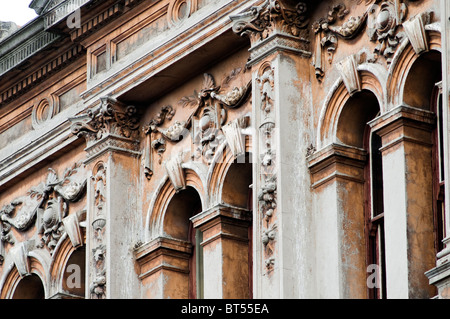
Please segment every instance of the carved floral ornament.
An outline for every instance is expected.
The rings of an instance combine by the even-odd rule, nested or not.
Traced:
[[[132,106],[128,106],[110,97],[103,97],[99,106],[88,110],[83,114],[69,119],[72,123],[71,132],[80,137],[85,137],[89,145],[91,143],[99,140],[108,135],[114,135],[130,139],[137,137],[139,122],[136,107]]]
[[[162,107],[155,117],[143,129],[147,137],[145,156],[145,175],[149,180],[153,174],[153,158],[155,153],[157,157],[157,163],[162,164],[163,154],[166,150],[166,143],[177,143],[191,135],[192,142],[191,159],[210,164],[218,147],[226,138],[225,132],[235,133],[231,130],[222,130],[227,121],[228,110],[239,108],[247,99],[251,90],[251,82],[241,86],[231,86],[232,81],[241,73],[242,68],[238,68],[231,71],[222,81],[220,85],[216,85],[215,78],[205,72],[202,87],[199,92],[195,89],[193,95],[182,97],[178,103],[181,107],[193,109],[191,115],[185,121],[176,121],[168,127],[162,127],[165,122],[171,121],[175,114],[175,109],[170,105]],[[241,128],[248,125],[248,121],[238,121]],[[240,143],[232,142],[234,146]]]
[[[275,33],[287,34],[296,37],[301,36],[306,30],[308,21],[306,14],[307,10],[307,6],[305,2],[298,2],[274,0],[267,0],[259,6],[254,6],[242,14],[230,17],[233,22],[233,31],[241,36],[246,35],[250,37],[252,44],[265,39]]]
[[[36,243],[36,248],[47,248],[51,254],[64,233],[67,233],[74,246],[80,245],[82,241],[80,237],[80,219],[84,218],[85,214],[79,212],[74,215],[68,215],[68,211],[70,203],[76,202],[81,199],[86,190],[85,167],[80,163],[75,163],[73,166],[66,170],[60,179],[54,170],[50,168],[48,174],[46,181],[33,188],[24,196],[18,198],[0,209],[0,263],[3,259],[6,244],[15,245],[17,241],[13,234],[12,229],[22,233],[28,231],[32,226],[36,226],[41,240]]]
[[[405,33],[401,27],[408,24],[406,20],[408,9],[404,0],[365,0],[365,5],[369,6],[361,16],[351,16],[341,24],[337,24],[343,20],[351,12],[342,4],[334,5],[329,11],[327,17],[319,20],[313,23],[312,28],[316,36],[316,45],[313,66],[314,64],[317,80],[323,79],[325,65],[323,56],[326,51],[326,60],[330,65],[333,61],[333,56],[338,44],[338,39],[348,40],[352,39],[360,35],[362,29],[366,26],[366,32],[370,40],[376,44],[372,54],[367,60],[369,62],[376,62],[381,56],[385,59],[387,64],[391,63],[393,54],[398,46],[405,37]],[[431,13],[427,13],[427,17],[421,22],[428,23]],[[360,4],[364,1],[360,0],[356,4]],[[411,1],[421,1],[419,0],[408,0]]]
[[[260,161],[259,168],[260,184],[257,188],[257,197],[259,205],[258,210],[261,214],[262,232],[262,236],[261,240],[264,248],[264,254],[266,269],[269,273],[274,269],[275,261],[275,250],[277,210],[277,201],[276,148],[275,136],[276,132],[276,122],[274,112],[276,96],[274,91],[275,81],[275,72],[274,68],[269,62],[265,62],[261,66],[256,79],[259,91],[259,108],[261,109],[259,131],[260,129],[260,144],[259,153]]]
[[[103,162],[98,162],[94,167],[91,179],[94,191],[93,195],[93,207],[90,208],[93,213],[92,230],[92,244],[94,247],[92,250],[92,259],[91,263],[94,269],[94,273],[92,274],[91,283],[89,288],[92,298],[97,299],[104,299],[106,296],[106,274],[107,270],[106,265],[106,254],[107,252],[105,243],[106,241],[105,236],[106,218],[104,210],[106,209],[106,187],[107,189],[106,176],[107,170]]]

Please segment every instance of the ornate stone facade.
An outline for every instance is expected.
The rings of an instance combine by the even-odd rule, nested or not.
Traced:
[[[360,0],[356,1],[226,0],[104,0],[34,0],[29,3],[39,16],[17,32],[0,40],[0,298],[83,298],[87,299],[166,298],[448,298],[450,283],[448,271],[450,219],[449,201],[448,96],[449,25],[450,7],[446,0]]]

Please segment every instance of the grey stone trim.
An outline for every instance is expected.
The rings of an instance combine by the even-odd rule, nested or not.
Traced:
[[[76,10],[80,8],[92,0],[66,0],[56,6],[43,15],[44,21],[45,29],[47,29],[61,21],[66,18]]]
[[[60,37],[59,35],[43,31],[41,31],[11,51],[0,58],[0,76],[1,76],[46,47],[53,43],[57,41]]]

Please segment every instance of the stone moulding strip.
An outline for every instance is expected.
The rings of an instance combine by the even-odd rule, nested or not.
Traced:
[[[137,157],[141,156],[141,152],[139,150],[139,142],[134,140],[111,134],[108,135],[85,148],[85,150],[87,153],[87,157],[84,163],[86,164],[91,162],[91,161],[99,156],[104,153],[110,151],[120,152],[128,154]]]
[[[0,77],[38,52],[44,49],[59,40],[61,36],[56,34],[47,32],[46,31],[42,31],[30,39],[2,57],[0,59]]]
[[[25,78],[17,82],[6,90],[0,93],[0,105],[8,102],[18,95],[33,87],[34,85],[42,80],[64,65],[74,60],[80,56],[84,53],[84,49],[80,44],[71,48],[64,53],[58,57],[49,62],[36,71]]]
[[[190,33],[174,39],[172,37],[163,43],[155,47],[150,48],[146,54],[129,63],[133,66],[132,70],[129,66],[119,69],[115,69],[113,73],[95,87],[89,88],[81,95],[86,100],[94,99],[100,95],[108,95],[119,96],[128,90],[132,89],[139,83],[144,82],[180,60],[190,53],[191,50],[197,50],[211,40],[231,29],[231,22],[229,15],[241,9],[243,4],[236,4],[232,1],[229,1],[214,12],[208,12],[206,18],[209,22],[210,18],[216,17],[214,24],[204,23],[197,23],[185,29]],[[126,71],[126,75],[118,76]],[[151,59],[152,63],[148,63],[149,59]],[[102,87],[100,90],[98,86]]]
[[[71,34],[71,41],[80,41],[95,31],[97,31],[99,27],[103,26],[112,20],[123,12],[123,7],[119,2],[101,13],[88,21],[82,24],[80,28],[76,28]]]
[[[44,15],[44,20],[45,30],[56,24],[67,17],[75,11],[92,0],[66,0],[61,3],[52,9]]]
[[[274,34],[263,40],[255,45],[249,50],[250,54],[250,60],[248,66],[255,64],[274,53],[281,50],[282,51],[292,52],[302,57],[308,58],[312,56],[312,53],[308,49],[309,41],[305,39],[293,37],[294,36],[283,34]]]
[[[25,145],[18,151],[3,159],[0,159],[0,191],[13,180],[28,170],[33,168],[35,165],[44,161],[76,141],[78,138],[72,135],[68,126],[69,124],[66,122],[54,129],[50,132],[41,136],[31,144]]]

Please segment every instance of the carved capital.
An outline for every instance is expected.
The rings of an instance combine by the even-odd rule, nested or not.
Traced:
[[[306,16],[307,8],[306,4],[303,2],[296,3],[291,1],[273,0],[266,0],[262,5],[252,7],[246,11],[238,15],[230,17],[233,22],[233,31],[241,36],[246,35],[250,36],[252,42],[264,39],[274,33],[281,33],[299,37],[308,24],[308,20]]]
[[[233,31],[241,36],[249,36],[252,45],[251,60],[256,61],[275,50],[290,50],[302,56],[310,56],[309,48],[308,31],[307,26],[309,21],[306,15],[307,7],[304,2],[296,2],[284,0],[266,0],[261,6],[253,6],[243,13],[229,17],[233,22]]]
[[[113,135],[119,137],[129,139],[134,139],[137,137],[139,125],[139,121],[136,108],[133,106],[128,106],[110,97],[103,97],[100,104],[98,106],[88,110],[79,116],[68,119],[72,122],[71,132],[80,137],[85,137],[89,146],[93,143],[109,135]]]

